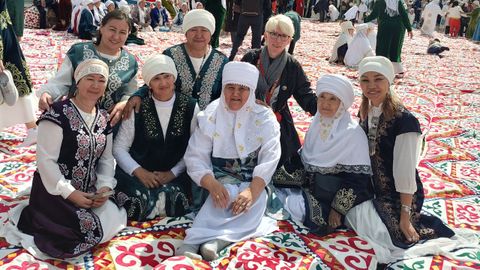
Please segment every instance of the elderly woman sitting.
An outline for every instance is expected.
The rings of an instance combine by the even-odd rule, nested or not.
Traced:
[[[353,207],[371,198],[373,193],[370,182],[370,175],[371,171],[367,137],[357,122],[349,113],[348,108],[353,104],[354,98],[353,88],[348,78],[340,75],[324,75],[317,83],[316,92],[318,96],[317,111],[307,132],[304,145],[301,151],[301,158],[306,175],[299,169],[296,177],[280,179],[274,181],[279,197],[284,203],[286,210],[292,214],[292,218],[301,221],[315,233],[319,235],[325,235],[343,224],[345,214]],[[287,187],[298,187],[302,187],[302,189]]]
[[[37,170],[34,174],[30,197],[28,205],[20,204],[10,212],[10,220],[3,235],[10,244],[22,244],[35,258],[45,259],[53,257],[62,259],[74,257],[86,252],[99,243],[107,242],[125,227],[127,219],[125,209],[119,207],[109,198],[116,183],[114,177],[114,159],[112,155],[112,129],[109,124],[107,111],[100,108],[98,102],[104,95],[109,75],[108,67],[102,60],[90,59],[79,64],[75,70],[74,77],[77,87],[74,97],[53,104],[51,108],[40,116],[38,121]]]
[[[127,119],[123,121],[114,144],[113,153],[118,162],[115,176],[118,180],[117,190],[121,191],[128,195],[130,201],[125,205],[130,219],[139,220],[151,219],[158,215],[179,216],[184,215],[189,205],[188,196],[191,182],[185,171],[185,166],[183,158],[190,136],[196,125],[196,115],[199,110],[195,99],[174,91],[177,72],[173,60],[165,55],[159,55],[148,59],[142,69],[142,75],[146,84],[143,88],[150,93],[142,98],[143,105],[138,113],[133,114]]]
[[[209,191],[209,196],[196,217],[191,228],[187,230],[184,245],[177,250],[176,254],[198,259],[202,257],[197,254],[199,249],[204,259],[211,260],[217,257],[217,252],[230,243],[264,235],[273,232],[277,228],[275,220],[264,216],[267,202],[267,194],[265,190],[275,170],[280,157],[280,134],[279,125],[272,111],[268,108],[255,103],[255,90],[259,73],[255,66],[247,63],[229,62],[224,68],[222,80],[223,90],[220,98],[214,101],[198,115],[199,126],[190,140],[185,157],[188,173],[196,183]]]

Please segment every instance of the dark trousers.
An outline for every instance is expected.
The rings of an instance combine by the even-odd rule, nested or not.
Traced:
[[[250,16],[240,15],[235,39],[233,43],[232,48],[229,59],[232,62],[234,58],[238,51],[238,49],[242,44],[245,36],[250,26],[252,33],[251,48],[261,48],[261,39],[263,27],[263,15],[254,16]]]

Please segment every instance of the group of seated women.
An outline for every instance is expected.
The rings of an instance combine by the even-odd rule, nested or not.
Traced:
[[[43,92],[41,101],[46,110],[39,119],[39,136],[37,148],[37,165],[29,202],[21,204],[11,210],[9,222],[2,233],[9,243],[22,245],[38,258],[71,258],[87,252],[91,247],[109,240],[126,226],[127,219],[141,221],[162,216],[182,216],[192,211],[195,218],[176,254],[198,259],[212,260],[218,258],[218,252],[231,243],[272,233],[277,229],[277,221],[266,214],[269,188],[275,192],[292,218],[302,223],[318,235],[325,235],[342,226],[349,226],[373,246],[380,262],[397,249],[405,249],[422,240],[454,236],[453,232],[437,218],[421,213],[424,196],[422,185],[416,168],[419,139],[421,134],[419,122],[403,105],[396,96],[392,87],[394,75],[392,63],[385,57],[367,57],[359,63],[359,80],[362,93],[359,124],[348,111],[354,100],[354,91],[350,80],[340,75],[323,75],[313,92],[300,64],[285,50],[293,34],[292,21],[282,15],[272,17],[266,25],[266,47],[246,53],[242,62],[228,62],[222,70],[220,97],[211,101],[201,112],[195,99],[176,89],[178,63],[166,55],[154,56],[146,61],[141,71],[145,84],[141,89],[141,106],[115,128],[121,117],[137,67],[135,60],[114,41],[127,36],[129,27],[123,14],[114,12],[105,15],[97,44],[85,43],[73,46],[60,70],[63,77],[56,78],[56,92]],[[293,95],[303,109],[315,114],[302,149],[286,102]],[[209,196],[203,197],[193,187],[199,186]],[[209,36],[212,31],[205,30],[198,35]],[[85,55],[97,55],[92,60]],[[70,90],[72,95],[62,98]]]

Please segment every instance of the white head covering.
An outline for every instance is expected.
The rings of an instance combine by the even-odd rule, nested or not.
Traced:
[[[360,62],[359,67],[359,76],[362,76],[364,73],[372,71],[377,72],[381,74],[386,77],[390,84],[391,86],[393,83],[395,75],[393,66],[391,62],[388,58],[381,56],[372,56],[370,57],[366,57]]]
[[[347,109],[354,103],[354,94],[353,87],[349,79],[341,75],[324,75],[318,80],[316,90],[317,96],[324,92],[332,94],[340,99],[341,103],[334,117],[330,118],[324,117],[317,111],[306,134],[304,146],[301,150],[301,158],[308,171],[308,165],[323,168],[328,170],[334,168],[339,169],[338,165],[363,165],[370,166],[370,159],[368,149],[368,141],[364,131],[353,118]],[[341,166],[345,170],[349,169]]]
[[[82,5],[86,7],[88,4],[93,4],[94,3],[93,0],[84,0],[82,3]]]
[[[115,3],[111,0],[109,0],[105,2],[105,6],[108,7],[112,4],[113,4]]]
[[[391,17],[397,16],[399,14],[398,10],[399,0],[385,0],[386,4],[386,8],[385,12]]]
[[[203,9],[196,9],[188,12],[185,16],[183,21],[183,25],[182,25],[184,33],[185,33],[190,29],[194,27],[201,26],[207,28],[212,35],[215,31],[215,19],[213,15],[209,12]]]
[[[472,4],[476,6],[477,7],[479,7],[480,6],[480,2],[477,0],[475,0],[475,2],[474,0]]]
[[[340,24],[341,30],[341,32],[336,42],[333,47],[330,58],[329,59],[330,62],[334,62],[338,60],[338,56],[337,52],[338,48],[347,43],[348,44],[350,43],[353,37],[349,34],[348,30],[350,29],[354,29],[353,25],[351,21],[345,21]]]
[[[109,73],[109,69],[106,63],[101,60],[97,59],[87,59],[80,63],[75,70],[74,75],[75,82],[77,83],[84,77],[90,74],[98,74],[102,75],[106,78],[108,79]]]
[[[354,5],[349,9],[347,11],[344,15],[344,19],[348,21],[349,20],[351,20],[356,19],[358,11],[358,7],[355,5]]]
[[[159,74],[166,73],[174,75],[174,81],[177,77],[177,70],[175,65],[172,59],[168,56],[161,54],[160,55],[156,55],[147,59],[145,63],[142,68],[142,76],[145,84],[149,85],[152,78]]]
[[[279,128],[278,123],[272,111],[264,106],[255,103],[255,90],[259,74],[258,68],[246,62],[230,62],[225,65],[222,76],[222,86],[231,83],[250,87],[249,96],[247,102],[238,111],[231,111],[226,103],[223,88],[220,98],[209,104],[205,110],[197,115],[200,130],[205,134],[213,139],[213,143],[212,156],[224,158],[244,158],[260,148],[265,138],[270,138],[273,130]]]

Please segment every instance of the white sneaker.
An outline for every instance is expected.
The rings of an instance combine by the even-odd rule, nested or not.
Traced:
[[[23,142],[19,145],[17,146],[20,147],[28,147],[32,145],[37,143],[37,135],[38,133],[37,128],[31,128],[27,130],[27,135]]]
[[[17,102],[18,98],[18,92],[13,80],[12,74],[9,70],[5,70],[2,72],[0,72],[0,91],[2,92],[4,101],[7,105],[12,106]]]

